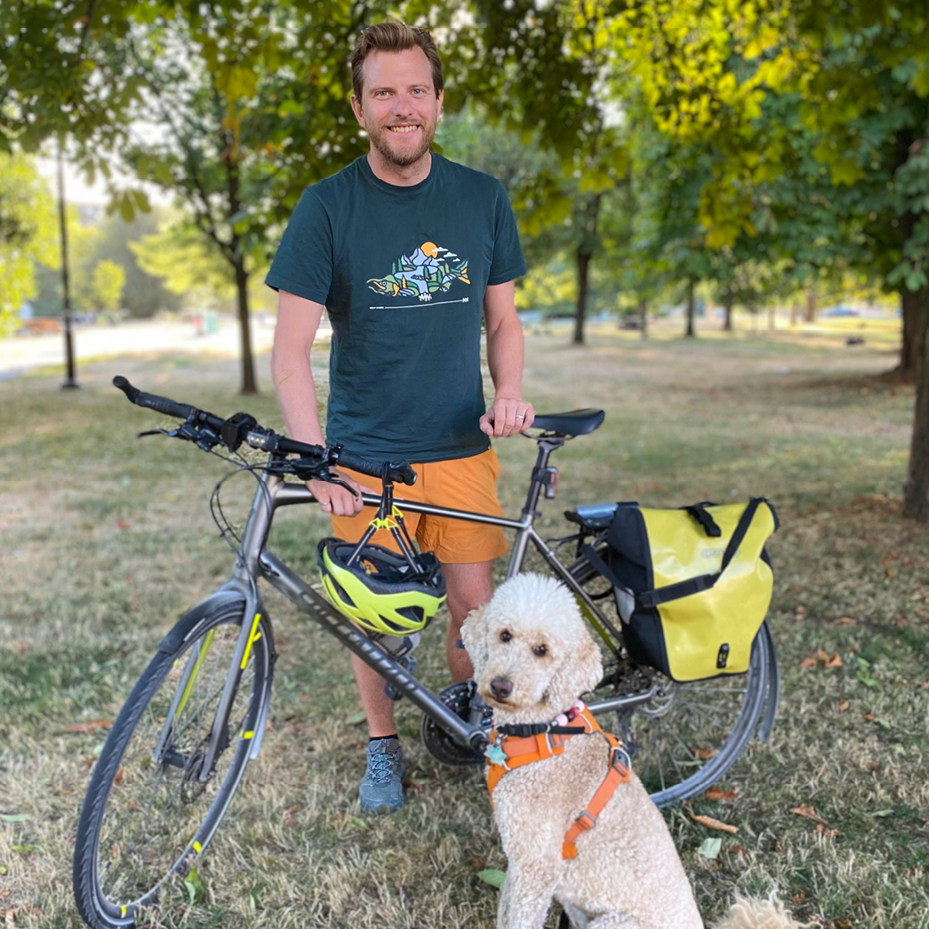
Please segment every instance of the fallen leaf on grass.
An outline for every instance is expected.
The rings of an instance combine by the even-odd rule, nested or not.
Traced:
[[[734,789],[726,790],[716,787],[711,787],[704,792],[703,799],[711,801],[731,800],[735,798],[738,792]]]
[[[346,722],[350,725],[359,725],[364,722],[365,722],[366,718],[364,711],[358,711],[347,719]]]
[[[854,625],[858,625],[859,621],[852,617],[848,617],[846,616],[837,618],[833,621],[833,625],[838,626]]]
[[[817,825],[817,832],[824,836],[824,837],[833,838],[839,835],[839,830],[835,828],[826,830],[821,823]]]
[[[818,663],[816,658],[812,657],[807,657],[800,662],[800,667],[806,669],[812,668],[816,668]]]
[[[718,750],[710,748],[706,749],[697,748],[692,746],[691,751],[694,757],[699,760],[708,760],[714,757],[718,752]]]
[[[800,891],[796,894],[792,895],[791,902],[796,905],[803,901],[805,899],[806,895],[804,891]]]
[[[838,668],[843,666],[842,660],[839,654],[835,653],[834,655],[825,662],[824,667],[827,669]]]
[[[359,817],[351,816],[351,822],[358,827],[362,829],[370,831],[371,828],[368,823]]]
[[[816,813],[815,809],[811,806],[805,804],[794,808],[789,808],[790,813],[813,820],[819,823],[826,824],[826,821]]]
[[[836,918],[835,923],[837,929],[850,929],[852,923],[850,919],[844,918]]]
[[[74,723],[64,726],[60,731],[63,733],[83,733],[99,729],[109,728],[114,724],[112,719],[97,720],[84,722]]]
[[[722,844],[722,839],[714,837],[705,839],[698,850],[698,854],[710,860],[714,860],[718,857]]]
[[[738,834],[738,827],[728,824],[709,816],[690,813],[691,817],[693,821],[708,828],[733,834]]]
[[[875,715],[870,713],[866,713],[868,714],[863,714],[863,719],[864,721],[873,722],[875,719]]]
[[[0,821],[11,824],[20,823],[24,822],[28,820],[28,815],[24,813],[0,813]]]
[[[846,711],[850,707],[850,703],[848,699],[842,698],[838,703],[836,707],[837,711],[842,712]]]
[[[505,872],[495,869],[484,869],[477,874],[478,878],[489,885],[499,888],[503,885],[505,878]]]

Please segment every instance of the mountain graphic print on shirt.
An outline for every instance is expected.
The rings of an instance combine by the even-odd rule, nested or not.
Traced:
[[[436,293],[446,293],[455,281],[461,281],[468,285],[468,259],[461,259],[451,250],[428,241],[407,256],[403,255],[392,264],[391,273],[383,278],[370,278],[367,282],[371,290],[389,297],[417,297],[420,302],[430,302]],[[462,302],[468,302],[466,297]]]

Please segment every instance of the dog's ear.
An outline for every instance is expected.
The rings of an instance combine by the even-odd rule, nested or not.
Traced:
[[[585,628],[574,644],[566,646],[555,667],[545,697],[550,709],[554,712],[560,712],[573,703],[580,695],[593,689],[602,678],[602,668],[599,649]]]
[[[466,618],[461,629],[462,640],[477,676],[479,668],[485,666],[488,656],[488,650],[486,642],[486,625],[484,621],[484,615],[487,605],[483,605],[471,611]]]
[[[578,680],[581,684],[583,692],[592,691],[602,679],[603,673],[602,660],[600,650],[596,643],[585,627],[585,629],[577,648],[576,660],[578,667]]]

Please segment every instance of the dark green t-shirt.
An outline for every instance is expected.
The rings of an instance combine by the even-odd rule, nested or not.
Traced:
[[[268,286],[326,305],[333,330],[326,439],[330,445],[341,443],[354,452],[382,460],[401,456],[417,463],[467,457],[488,449],[490,439],[479,430],[479,417],[485,412],[480,365],[480,340],[485,286],[507,282],[525,273],[526,268],[506,191],[497,180],[433,154],[429,177],[413,187],[396,186],[376,178],[364,156],[333,176],[308,188],[294,211],[266,279]]]

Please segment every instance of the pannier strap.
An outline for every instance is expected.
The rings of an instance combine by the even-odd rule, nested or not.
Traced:
[[[763,502],[769,506],[777,529],[778,521],[774,508],[764,498],[751,498],[740,519],[723,555],[720,571],[714,574],[708,574],[657,589],[640,593],[633,592],[621,582],[590,545],[582,545],[580,550],[594,568],[610,581],[613,585],[633,597],[645,608],[654,608],[661,604],[696,594],[711,588],[715,585],[730,563],[738,550],[752,522],[758,508]]]
[[[707,511],[705,502],[681,508],[687,513],[701,524],[708,537],[719,538],[722,534],[720,528],[711,515]]]
[[[759,505],[768,502],[763,498],[751,498],[742,515],[725,550],[719,572],[705,575],[650,591],[639,594],[637,598],[645,608],[652,608],[664,603],[683,598],[713,588],[733,559],[750,527]]]

